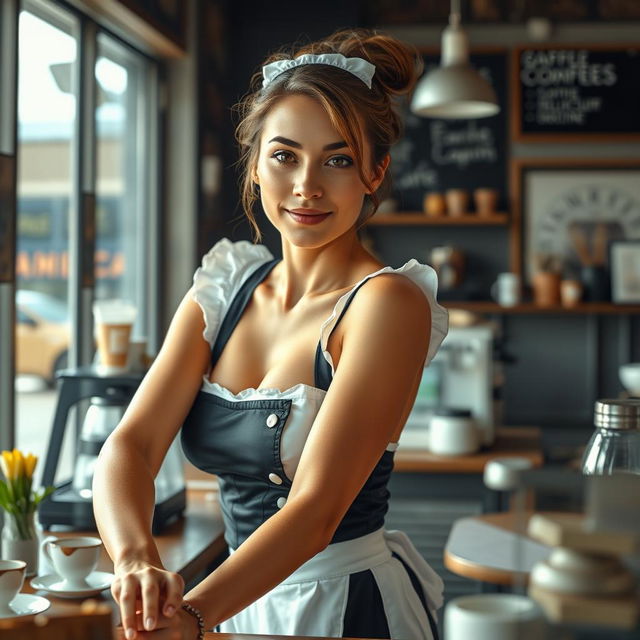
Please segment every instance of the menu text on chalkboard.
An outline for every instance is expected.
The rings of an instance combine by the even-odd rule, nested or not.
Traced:
[[[540,138],[551,139],[555,136],[574,138],[613,135],[640,135],[640,82],[640,47],[613,45],[590,45],[586,46],[527,47],[515,49],[514,69],[517,75],[512,83],[514,94],[514,139],[521,140]]]
[[[422,211],[424,195],[428,192],[442,192],[456,187],[470,191],[481,187],[495,189],[499,192],[498,210],[505,210],[507,193],[506,182],[507,130],[507,70],[508,54],[505,49],[470,53],[471,65],[488,80],[495,90],[500,108],[499,114],[487,118],[452,120],[420,117],[410,112],[408,102],[403,109],[405,129],[403,137],[391,150],[394,195],[401,211]],[[423,53],[425,73],[440,63],[440,53]]]

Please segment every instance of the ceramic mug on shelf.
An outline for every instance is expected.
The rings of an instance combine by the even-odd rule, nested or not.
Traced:
[[[560,276],[558,273],[549,271],[541,271],[534,274],[532,278],[532,282],[534,302],[537,306],[544,307],[550,307],[557,306],[560,302]]]
[[[468,191],[464,189],[448,189],[445,193],[445,197],[448,214],[451,216],[463,216],[468,213],[470,196]]]
[[[430,217],[437,217],[444,216],[447,208],[445,198],[442,193],[436,192],[427,192],[424,197],[423,202],[423,210],[425,214]]]
[[[582,297],[583,288],[582,284],[579,280],[571,279],[563,279],[560,284],[560,294],[562,307],[571,308],[577,306]]]
[[[520,279],[518,274],[509,272],[499,273],[495,282],[491,287],[491,295],[498,304],[504,307],[511,307],[517,305],[520,301]]]
[[[496,213],[499,192],[495,189],[485,188],[476,188],[473,193],[475,207],[478,214],[482,216],[489,216]]]

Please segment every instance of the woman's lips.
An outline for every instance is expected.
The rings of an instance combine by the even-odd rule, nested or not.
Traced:
[[[307,210],[287,210],[287,213],[297,222],[308,225],[318,224],[328,217],[331,213],[324,213],[319,211]]]

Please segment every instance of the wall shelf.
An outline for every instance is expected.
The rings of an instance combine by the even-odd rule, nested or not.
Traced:
[[[489,216],[483,216],[473,213],[458,217],[452,216],[429,217],[425,213],[419,212],[399,212],[401,213],[383,214],[376,214],[365,223],[369,226],[493,226],[508,225],[509,217],[507,213],[497,212]]]
[[[585,302],[569,308],[560,306],[543,307],[530,303],[524,303],[511,307],[504,307],[490,301],[439,301],[443,306],[449,309],[460,309],[480,313],[505,314],[600,314],[614,315],[640,314],[640,305],[620,305],[604,302]]]

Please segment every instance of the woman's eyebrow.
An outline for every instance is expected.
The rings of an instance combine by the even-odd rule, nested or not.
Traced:
[[[302,145],[297,142],[282,136],[277,136],[268,141],[269,143],[274,142],[279,142],[295,148],[302,149]],[[340,149],[348,146],[345,141],[338,141],[324,146],[323,149],[324,151]]]

